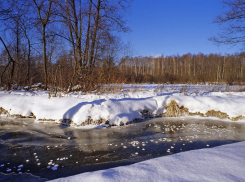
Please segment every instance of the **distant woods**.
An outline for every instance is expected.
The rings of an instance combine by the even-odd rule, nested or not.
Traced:
[[[123,58],[119,67],[121,74],[126,78],[128,83],[140,83],[144,82],[153,83],[194,83],[192,84],[203,82],[201,83],[210,82],[225,82],[229,84],[233,84],[235,82],[240,82],[240,83],[245,81],[245,54],[240,54],[221,56],[223,55],[213,54],[206,55],[199,53],[201,54],[187,54],[180,56],[163,56],[155,58],[151,57],[137,57],[133,58],[127,57]]]
[[[207,55],[201,54],[194,55],[190,54],[179,56],[162,56],[157,58],[149,57],[132,57],[128,55],[129,47],[124,44],[120,39],[120,32],[127,32],[128,28],[126,25],[125,14],[130,5],[131,0],[16,0],[5,0],[0,2],[0,42],[1,46],[0,55],[0,85],[8,90],[23,87],[27,89],[32,85],[36,83],[43,83],[42,88],[55,91],[59,90],[64,91],[80,90],[84,92],[96,90],[104,84],[117,83],[187,83],[210,82],[227,82],[228,84],[245,81],[245,54],[228,55],[224,56],[215,54],[211,54]]]

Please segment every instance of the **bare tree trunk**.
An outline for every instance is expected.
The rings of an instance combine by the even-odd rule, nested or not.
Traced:
[[[28,50],[27,65],[27,80],[26,78],[27,82],[27,84],[29,87],[31,83],[30,82],[30,70],[31,64],[30,59],[31,49],[31,45],[30,40],[27,34],[26,29],[24,30],[24,34],[28,42]]]
[[[196,75],[196,59],[194,59],[194,78]]]
[[[83,64],[81,61],[80,64],[82,69],[84,69],[88,62],[88,59],[89,55],[88,57],[89,48],[90,34],[91,14],[92,4],[92,0],[90,0],[89,4],[89,8],[88,23],[87,27],[86,40],[84,53]]]
[[[43,63],[44,67],[45,83],[45,90],[47,89],[48,75],[47,69],[47,65],[46,48],[46,26],[49,22],[51,14],[51,8],[53,1],[54,0],[49,0],[49,6],[47,12],[45,13],[46,17],[43,18],[42,16],[41,9],[42,11],[41,7],[43,6],[37,4],[37,2],[38,1],[34,0],[33,1],[36,7],[38,14],[40,23],[42,24],[42,33],[43,49]]]
[[[9,61],[7,65],[2,73],[1,78],[1,83],[2,85],[3,77],[3,76],[6,71],[6,70],[11,63],[12,63],[12,67],[11,71],[10,78],[8,81],[8,89],[12,90],[10,89],[12,89],[13,78],[15,67],[15,62],[12,58],[8,49],[5,43],[1,37],[0,38],[0,39],[4,46],[7,52],[9,57]]]
[[[91,46],[90,59],[89,64],[89,68],[91,69],[93,65],[94,54],[95,48],[96,39],[98,27],[99,26],[100,12],[101,4],[100,6],[101,0],[98,0],[97,2],[97,6],[96,10],[97,9],[95,22],[93,34]]]
[[[44,23],[42,26],[43,30],[42,28],[42,33],[43,49],[43,63],[45,78],[45,90],[47,89],[48,77],[47,67],[47,63],[46,48],[46,40],[45,29],[46,25]]]
[[[243,68],[244,62],[244,58],[243,56],[240,64],[240,76],[242,79],[243,75]]]
[[[166,58],[162,58],[162,75],[164,75],[164,59]]]
[[[176,61],[174,56],[173,60],[174,66],[174,74],[176,74]]]
[[[220,69],[219,64],[220,60],[218,63],[217,76],[216,81],[220,80],[219,79],[219,75]]]
[[[224,55],[224,60],[222,74],[222,78],[223,80],[225,76],[225,72],[226,60],[226,59]]]

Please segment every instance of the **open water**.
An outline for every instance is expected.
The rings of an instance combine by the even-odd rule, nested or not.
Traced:
[[[92,171],[130,164],[148,159],[196,149],[207,148],[233,143],[245,140],[245,123],[223,121],[207,119],[171,118],[158,118],[146,120],[125,126],[111,127],[100,127],[93,129],[81,129],[54,124],[37,124],[31,119],[21,119],[15,120],[11,119],[1,118],[0,121],[0,181],[45,181],[77,174],[84,172]]]

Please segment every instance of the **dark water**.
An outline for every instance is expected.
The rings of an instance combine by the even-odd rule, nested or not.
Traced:
[[[44,181],[77,174],[79,173],[130,164],[148,159],[190,150],[213,147],[245,140],[245,123],[229,122],[213,120],[172,118],[157,118],[133,124],[127,126],[91,129],[79,129],[52,124],[34,124],[32,120],[23,120],[6,121],[6,119],[0,121],[0,181]]]

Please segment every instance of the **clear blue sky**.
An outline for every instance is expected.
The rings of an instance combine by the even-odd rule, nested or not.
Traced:
[[[185,54],[189,52],[193,54],[203,53],[206,54],[213,53],[230,54],[241,51],[241,47],[237,46],[233,46],[233,47],[225,45],[218,46],[207,39],[219,32],[219,25],[212,23],[216,16],[224,10],[221,0],[134,0],[131,7],[130,13],[127,17],[128,25],[131,29],[131,32],[123,35],[123,40],[126,42],[130,42],[134,51],[134,56],[140,55],[145,56],[154,56],[160,54],[162,54],[166,56],[179,54],[180,55]]]

